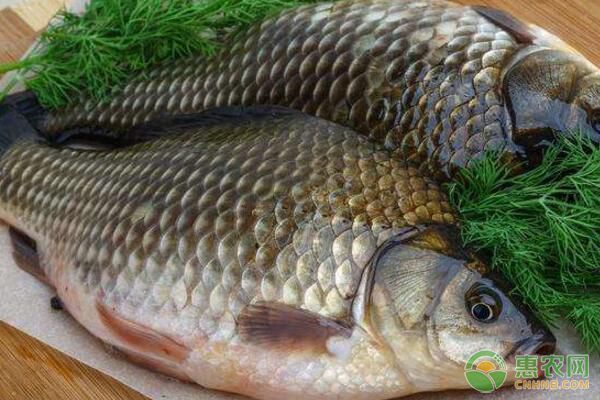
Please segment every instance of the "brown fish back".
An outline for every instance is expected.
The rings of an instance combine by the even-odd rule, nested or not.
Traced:
[[[98,125],[116,128],[128,127],[150,119],[155,115],[189,113],[218,106],[271,104],[288,106],[350,127],[394,148],[400,148],[406,157],[439,177],[448,177],[458,168],[481,156],[487,150],[503,150],[514,152],[500,88],[501,69],[522,45],[507,32],[470,8],[443,1],[354,0],[306,6],[286,11],[231,39],[230,44],[218,55],[208,61],[198,58],[171,63],[152,71],[149,78],[136,80],[114,94],[109,105],[83,99],[68,109],[51,114],[44,127],[52,133],[77,125]]]

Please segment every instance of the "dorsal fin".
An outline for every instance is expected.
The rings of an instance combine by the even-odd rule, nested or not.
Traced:
[[[527,24],[519,20],[509,13],[505,11],[485,6],[474,6],[471,8],[490,21],[506,31],[516,39],[518,43],[525,44],[531,44],[534,42],[535,38]]]
[[[190,128],[210,127],[222,123],[239,125],[266,118],[278,118],[286,116],[295,115],[311,118],[308,114],[286,107],[265,105],[259,106],[235,106],[221,107],[190,114],[170,115],[164,115],[155,117],[151,120],[127,129],[117,130],[91,125],[82,125],[56,133],[50,136],[43,134],[38,127],[48,113],[39,103],[34,93],[30,91],[24,91],[7,97],[0,105],[0,154],[16,141],[24,138],[42,139],[50,145],[72,148],[79,150],[103,150],[126,147],[167,135],[174,134]]]
[[[240,126],[251,121],[276,118],[293,115],[309,117],[309,115],[293,109],[276,106],[252,106],[248,107],[237,106],[223,107],[208,110],[197,113],[158,117],[146,123],[141,124],[131,129],[132,136],[157,137],[191,128],[208,127],[224,123],[226,123]]]
[[[298,111],[287,108],[274,106],[263,106],[241,107],[229,107],[217,108],[196,113],[187,114],[159,116],[149,121],[121,131],[115,131],[107,129],[90,127],[78,127],[56,134],[52,139],[52,143],[58,146],[73,148],[79,150],[103,150],[126,147],[139,143],[182,132],[187,129],[209,127],[225,123],[232,125],[241,126],[249,122],[269,118],[275,118],[292,115],[304,116],[309,118],[309,116]]]
[[[47,144],[64,147],[80,148],[82,142],[90,143],[90,149],[122,147],[139,142],[139,140],[132,141],[118,132],[92,126],[82,126],[66,130],[53,135],[48,135],[40,128],[43,124],[44,119],[48,113],[40,104],[35,94],[30,90],[13,94],[4,99],[0,105],[0,154],[14,143],[23,140],[33,140],[42,141]]]

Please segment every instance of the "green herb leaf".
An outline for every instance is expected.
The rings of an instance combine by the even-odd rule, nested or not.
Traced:
[[[82,17],[63,10],[42,35],[34,55],[20,62],[0,65],[0,74],[13,70],[20,70],[29,77],[26,85],[35,92],[43,106],[50,108],[63,107],[79,99],[84,94],[98,100],[107,100],[112,90],[124,86],[131,78],[147,71],[149,67],[165,61],[198,54],[209,56],[217,50],[228,33],[239,30],[279,10],[316,1],[308,0],[92,0]]]
[[[591,351],[600,351],[600,194],[600,149],[581,135],[575,134],[563,138],[546,152],[541,165],[521,175],[513,176],[496,154],[489,154],[471,168],[462,172],[458,180],[448,186],[451,200],[460,212],[464,242],[490,254],[494,268],[498,269],[514,284],[515,292],[547,322],[552,323],[558,316],[565,315],[572,321]]]

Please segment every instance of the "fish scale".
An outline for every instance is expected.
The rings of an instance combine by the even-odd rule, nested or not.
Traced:
[[[510,129],[500,92],[501,70],[522,46],[509,34],[470,8],[443,1],[414,2],[390,0],[365,1],[348,1],[306,6],[286,11],[252,27],[242,35],[232,37],[224,50],[208,60],[197,57],[168,64],[129,84],[121,91],[115,91],[110,103],[98,104],[93,100],[83,99],[67,109],[53,113],[45,120],[44,129],[53,133],[76,125],[98,125],[125,129],[157,115],[188,113],[220,106],[268,104],[288,106],[347,126],[400,150],[405,157],[439,178],[446,178],[490,149],[513,154],[518,148],[510,141]]]
[[[85,151],[49,148],[41,144],[17,144],[3,157],[0,167],[0,196],[4,214],[18,216],[18,227],[35,238],[42,253],[45,271],[52,281],[61,262],[87,294],[98,297],[121,316],[157,330],[179,336],[202,334],[214,340],[233,340],[236,336],[235,318],[248,303],[275,301],[347,321],[363,270],[378,246],[401,228],[426,223],[455,223],[455,219],[446,197],[434,181],[420,174],[417,168],[348,129],[311,117],[293,114],[259,119],[241,124],[227,123],[215,124],[116,151]]]

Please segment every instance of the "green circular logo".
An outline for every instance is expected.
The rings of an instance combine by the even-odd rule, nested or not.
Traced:
[[[472,388],[482,393],[489,393],[494,391],[502,386],[506,379],[507,373],[506,365],[504,359],[496,353],[490,350],[482,350],[475,353],[470,357],[465,366],[465,376],[466,380]]]

